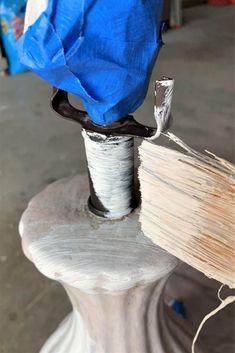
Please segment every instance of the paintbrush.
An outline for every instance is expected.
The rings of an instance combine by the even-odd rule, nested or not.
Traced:
[[[144,235],[151,238],[153,242],[186,263],[207,275],[232,288],[235,288],[235,255],[234,244],[235,216],[234,211],[235,201],[234,197],[235,185],[235,165],[210,153],[203,154],[192,149],[172,134],[168,133],[168,137],[182,147],[182,152],[157,145],[144,140],[139,149],[140,163],[139,174],[142,202],[140,217],[141,224]]]

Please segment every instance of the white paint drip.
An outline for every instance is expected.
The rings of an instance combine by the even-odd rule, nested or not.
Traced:
[[[105,135],[84,131],[83,129],[82,134],[84,139],[89,170],[94,189],[97,196],[104,207],[107,211],[106,217],[110,219],[117,219],[127,215],[131,212],[133,174],[134,152],[133,138],[127,137],[116,137],[112,136],[108,137]]]
[[[155,104],[154,109],[154,114],[155,120],[157,124],[157,130],[154,136],[153,136],[147,139],[150,140],[154,140],[158,138],[164,130],[167,124],[170,117],[173,93],[174,85],[174,80],[170,79],[168,80],[164,80],[156,81],[156,85],[155,96],[156,97],[158,93],[158,85],[159,87],[163,87],[165,88],[164,93],[164,98],[161,105],[157,106]]]

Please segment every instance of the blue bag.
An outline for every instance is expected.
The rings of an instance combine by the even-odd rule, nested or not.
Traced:
[[[7,59],[8,65],[8,70],[9,74],[15,74],[20,73],[26,71],[26,67],[20,63],[16,42],[19,39],[23,32],[23,28],[24,18],[25,12],[26,0],[2,0],[0,6],[0,38],[2,42]]]
[[[21,41],[21,59],[24,64],[37,74],[54,86],[80,97],[91,119],[98,124],[109,124],[136,110],[142,103],[147,92],[151,72],[162,43],[160,34],[161,30],[161,16],[163,0],[52,0],[48,0],[47,8],[27,30]]]

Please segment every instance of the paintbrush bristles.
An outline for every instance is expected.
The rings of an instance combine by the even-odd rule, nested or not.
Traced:
[[[234,198],[235,184],[234,174],[235,168],[231,163],[212,155],[204,155],[191,149],[173,135],[169,137],[186,150],[186,154],[167,148],[155,145],[145,140],[139,148],[141,163],[139,171],[142,199],[140,218],[144,234],[150,238],[158,245],[185,262],[207,275],[231,287],[235,287],[235,256],[234,243],[235,217],[234,210],[235,202]]]

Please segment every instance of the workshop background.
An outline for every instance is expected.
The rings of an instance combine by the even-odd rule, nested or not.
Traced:
[[[1,32],[0,87],[0,353],[36,353],[65,316],[71,309],[68,299],[62,287],[42,276],[23,255],[18,229],[19,220],[31,197],[55,180],[86,170],[84,148],[79,126],[57,118],[50,109],[49,100],[51,89],[48,85],[19,64],[13,43],[12,34],[17,38],[21,35],[24,3],[18,4],[13,23],[8,15],[2,1],[0,7]],[[175,89],[173,101],[173,112],[174,121],[171,131],[195,148],[201,150],[206,149],[224,158],[234,162],[235,142],[234,127],[234,20],[235,8],[232,0],[189,1],[165,1],[164,19],[168,25],[164,37],[165,46],[161,50],[157,64],[153,72],[148,95],[143,105],[134,115],[137,120],[150,124],[154,124],[153,111],[153,82],[163,75],[175,78]],[[185,265],[170,280],[177,286],[179,276],[187,276],[193,285],[185,290],[178,288],[189,317],[193,307],[197,306],[197,323],[218,303],[216,291],[219,286],[217,282],[207,279],[201,274]],[[234,340],[234,304],[221,312],[207,323],[199,339],[207,342],[208,352],[214,353],[213,347],[218,346],[221,353],[231,353],[226,348],[226,340]],[[195,283],[202,288],[195,295]],[[214,300],[207,302],[206,297],[210,293]],[[11,33],[6,32],[11,23],[14,27]],[[220,334],[215,334],[215,327],[220,327]]]

